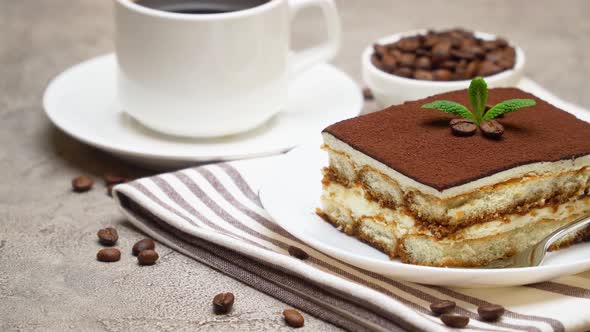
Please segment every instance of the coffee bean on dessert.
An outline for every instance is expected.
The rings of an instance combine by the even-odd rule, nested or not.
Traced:
[[[94,180],[88,176],[83,175],[77,177],[72,180],[72,187],[75,192],[85,192],[91,189],[94,183]]]
[[[441,301],[436,301],[430,304],[430,308],[433,313],[439,315],[447,313],[449,313],[455,309],[456,305],[456,303],[452,301],[446,300],[439,300]]]
[[[366,87],[362,89],[363,95],[363,96],[365,100],[373,100],[374,98],[374,96],[371,90],[367,87]]]
[[[151,239],[143,239],[134,244],[132,248],[132,253],[134,256],[138,256],[142,251],[147,250],[154,250],[155,248],[155,242]]]
[[[453,135],[460,137],[466,137],[474,135],[477,130],[477,127],[474,122],[468,119],[454,119],[450,121],[450,125]]]
[[[115,262],[120,260],[121,254],[119,250],[115,248],[106,248],[99,250],[96,256],[97,260],[103,262]]]
[[[155,264],[159,257],[158,253],[153,250],[149,249],[147,249],[140,252],[137,257],[138,257],[138,261],[139,265],[151,265]]]
[[[213,299],[213,304],[214,312],[217,314],[226,314],[230,312],[232,308],[235,301],[235,298],[233,293],[229,292],[225,293],[221,293],[216,295]]]
[[[480,128],[485,136],[492,139],[497,139],[501,138],[501,137],[504,132],[504,128],[498,121],[494,120],[489,120],[480,124]]]
[[[287,309],[283,311],[283,315],[286,323],[290,326],[296,328],[303,327],[304,325],[304,318],[297,310],[291,309]]]
[[[309,255],[303,250],[298,247],[293,246],[289,246],[288,251],[290,255],[296,258],[303,260],[309,258]]]
[[[429,71],[425,70],[421,70],[419,69],[414,72],[414,78],[421,80],[433,80],[433,73]]]
[[[107,246],[111,246],[115,245],[118,240],[118,233],[115,228],[111,227],[106,227],[108,228],[100,229],[97,233],[97,235],[100,243]]]
[[[485,321],[495,321],[497,320],[504,314],[505,310],[503,306],[492,304],[488,304],[486,305],[482,305],[478,307],[478,313],[480,318]]]
[[[110,173],[108,173],[104,175],[104,180],[107,186],[108,185],[113,185],[120,184],[126,182],[127,182],[127,178],[124,177],[116,174]]]
[[[457,328],[463,328],[467,326],[469,322],[469,318],[465,316],[456,315],[450,314],[442,314],[440,317],[441,321],[446,325],[450,327]]]

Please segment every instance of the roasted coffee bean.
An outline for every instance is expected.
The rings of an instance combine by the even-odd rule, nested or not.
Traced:
[[[493,139],[500,139],[502,135],[504,132],[504,128],[498,121],[494,120],[489,120],[480,124],[480,128],[483,134],[487,137]]]
[[[147,249],[142,251],[137,255],[139,265],[151,265],[155,264],[159,257],[158,253],[153,250],[149,249]]]
[[[416,68],[421,69],[427,70],[431,69],[432,65],[432,64],[429,58],[424,56],[423,56],[416,59],[416,63],[415,64]]]
[[[450,53],[453,57],[461,59],[473,60],[475,57],[474,55],[466,51],[462,50],[451,50]]]
[[[97,233],[97,235],[100,243],[106,246],[111,246],[115,245],[118,240],[118,233],[115,228],[111,227],[106,227],[108,228],[100,229]]]
[[[488,305],[482,305],[478,307],[478,313],[480,318],[485,321],[495,321],[499,319],[504,313],[505,311],[504,307],[503,307],[499,305],[490,304]]]
[[[502,71],[502,68],[494,63],[490,61],[483,61],[479,67],[478,72],[478,76],[488,76],[493,75]]]
[[[406,37],[408,38],[403,38],[398,41],[395,45],[396,47],[405,52],[412,52],[416,50],[416,49],[420,47],[420,42],[418,38],[416,37]]]
[[[110,173],[108,173],[104,175],[104,180],[107,186],[108,185],[113,185],[120,184],[126,182],[127,182],[127,178],[124,177],[116,174]]]
[[[478,71],[479,63],[476,59],[475,61],[469,62],[465,70],[467,77],[471,78],[475,77]]]
[[[221,293],[216,295],[213,299],[213,304],[214,312],[217,314],[226,314],[230,312],[233,306],[235,299],[234,294],[230,292],[226,292],[228,293]]]
[[[456,305],[456,303],[452,301],[444,300],[439,300],[441,301],[437,301],[430,304],[430,308],[433,313],[439,315],[447,313],[449,313],[455,309]]]
[[[89,191],[92,187],[94,183],[94,180],[88,176],[83,175],[77,177],[72,180],[72,187],[75,192],[84,192]]]
[[[121,254],[119,250],[115,248],[106,248],[99,250],[96,256],[97,260],[103,262],[115,262],[120,260]]]
[[[466,137],[474,135],[477,130],[477,127],[473,121],[468,119],[454,119],[450,121],[450,125],[453,135],[460,137]]]
[[[373,48],[376,55],[377,53],[378,57],[381,57],[387,54],[388,52],[388,51],[387,47],[382,45],[376,44],[374,44]]]
[[[408,78],[413,76],[413,72],[410,68],[404,67],[399,67],[401,68],[396,68],[392,73],[398,76],[405,77],[407,77]]]
[[[447,41],[442,41],[434,46],[432,49],[433,55],[433,60],[437,62],[441,62],[449,58],[450,56],[451,44]]]
[[[132,248],[132,253],[134,256],[138,256],[140,252],[144,251],[145,250],[154,250],[155,248],[155,242],[151,239],[143,239],[134,244]]]
[[[439,67],[446,69],[452,70],[456,68],[459,64],[459,62],[458,61],[450,60],[446,60],[439,64]]]
[[[381,70],[385,70],[385,69],[381,61],[377,55],[375,54],[374,53],[371,57],[371,63],[377,68]]]
[[[293,246],[289,246],[288,251],[290,255],[296,258],[303,260],[309,258],[309,255],[303,250],[298,247]]]
[[[469,322],[469,318],[465,316],[456,315],[450,314],[442,314],[440,317],[441,321],[446,325],[450,327],[457,328],[463,328],[467,326]]]
[[[304,326],[304,318],[297,310],[291,309],[287,309],[283,311],[283,315],[286,323],[290,326],[295,328],[299,328]]]
[[[402,53],[402,54],[398,60],[399,65],[403,67],[414,67],[415,65],[416,55],[412,53]]]
[[[421,80],[433,80],[433,76],[432,72],[425,70],[423,70],[419,69],[414,72],[414,78]]]
[[[437,69],[437,70],[432,71],[434,80],[439,81],[447,81],[451,79],[451,75],[452,75],[451,71],[450,71],[446,69]]]
[[[365,100],[373,100],[374,98],[374,96],[371,90],[367,87],[366,87],[362,89],[363,95],[363,96]]]
[[[485,40],[475,37],[472,32],[458,29],[438,32],[429,31],[424,35],[405,37],[395,42],[385,45],[374,45],[375,50],[371,60],[376,66],[382,70],[395,75],[423,80],[437,80],[442,81],[471,79],[477,76],[489,76],[514,67],[516,58],[516,53],[514,48],[507,45],[504,40]],[[436,75],[435,72],[440,69],[446,69],[450,71],[450,75]],[[409,68],[413,71],[400,70],[399,67]],[[417,70],[425,70],[430,72],[429,74]],[[387,64],[382,60],[387,57]]]
[[[395,68],[397,64],[397,60],[392,56],[388,54],[386,55],[384,55],[381,61],[383,68],[387,71],[391,71]]]

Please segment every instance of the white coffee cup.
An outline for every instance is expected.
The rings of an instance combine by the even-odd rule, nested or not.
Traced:
[[[340,26],[338,14],[333,0],[270,0],[254,7],[238,11],[215,14],[183,14],[148,8],[129,0],[116,0],[115,12],[116,30],[115,43],[119,68],[118,81],[118,98],[123,110],[148,128],[171,135],[197,137],[211,137],[235,134],[257,127],[282,110],[286,105],[288,81],[298,74],[314,65],[331,59],[338,51],[340,39]],[[298,52],[290,52],[290,30],[291,20],[300,9],[318,6],[327,24],[327,42]]]

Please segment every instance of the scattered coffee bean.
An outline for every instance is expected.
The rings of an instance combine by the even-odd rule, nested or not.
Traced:
[[[132,248],[132,253],[134,256],[138,256],[140,252],[141,252],[145,250],[154,250],[155,248],[155,242],[151,239],[143,239],[134,244]]]
[[[304,318],[297,310],[291,309],[287,309],[283,311],[283,315],[286,322],[289,326],[296,328],[303,327],[304,325]]]
[[[489,120],[480,124],[480,128],[483,134],[487,137],[493,139],[500,139],[502,135],[504,132],[504,128],[498,121],[494,120]]]
[[[367,87],[366,87],[362,89],[363,95],[363,96],[365,100],[373,100],[374,98],[372,91]]]
[[[229,292],[225,293],[221,293],[216,295],[213,300],[213,304],[214,312],[217,314],[226,314],[230,312],[233,306],[235,299],[233,293]]]
[[[477,76],[489,76],[514,67],[516,56],[515,49],[507,44],[504,39],[488,40],[476,38],[472,32],[459,29],[438,32],[430,31],[423,35],[404,37],[396,42],[385,45],[375,44],[371,61],[379,69],[394,75],[422,80],[433,80],[442,81],[471,79]],[[441,69],[448,70],[448,72],[436,72]]]
[[[89,191],[92,187],[94,183],[94,180],[88,176],[83,175],[77,177],[72,180],[72,187],[75,192],[84,192]]]
[[[149,249],[148,249],[141,251],[138,255],[138,261],[139,265],[151,265],[155,264],[159,257],[158,253],[156,251]]]
[[[446,300],[439,300],[441,301],[437,301],[430,304],[430,308],[433,313],[439,315],[449,313],[455,309],[456,305],[456,303],[452,301]]]
[[[485,321],[496,321],[504,314],[505,308],[499,305],[490,304],[488,305],[482,305],[478,307],[478,313],[480,318]]]
[[[110,173],[108,173],[104,175],[104,180],[107,186],[108,185],[114,185],[123,183],[127,182],[127,178],[124,177],[116,174]]]
[[[288,251],[290,255],[301,260],[305,260],[305,259],[309,258],[309,255],[303,250],[298,247],[293,246],[289,246]]]
[[[465,316],[456,315],[450,314],[442,314],[440,317],[441,321],[446,325],[450,327],[457,328],[463,328],[467,326],[469,322],[469,318]]]
[[[460,137],[466,137],[474,135],[477,130],[477,127],[473,121],[468,119],[452,119],[450,123],[451,130],[454,135]]]
[[[115,248],[106,248],[99,250],[96,256],[98,261],[105,262],[115,262],[120,260],[121,254],[119,250]]]
[[[118,233],[115,228],[111,227],[106,227],[108,228],[100,229],[97,233],[97,235],[100,243],[106,246],[111,246],[115,245],[118,240]]]

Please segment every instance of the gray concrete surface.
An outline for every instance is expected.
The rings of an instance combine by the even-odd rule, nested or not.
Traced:
[[[100,182],[90,194],[70,193],[70,179],[79,174],[91,174],[98,177],[107,170],[122,170],[136,177],[150,173],[122,163],[108,155],[75,141],[54,128],[42,112],[41,97],[48,80],[67,67],[83,60],[112,50],[111,0],[0,0],[0,330],[37,330],[41,331],[84,330],[126,331],[131,330],[287,330],[279,315],[286,305],[166,248],[160,246],[161,262],[154,267],[140,268],[128,253],[133,243],[143,236],[122,219]],[[590,50],[590,2],[585,0],[571,1],[473,1],[467,0],[437,1],[339,0],[345,31],[342,51],[334,63],[360,80],[359,53],[371,39],[393,32],[417,28],[462,26],[497,33],[515,41],[524,48],[528,56],[527,73],[558,95],[590,108],[587,79],[590,72],[590,60],[585,56]],[[116,225],[120,232],[120,247],[125,251],[121,262],[107,265],[96,262],[94,258],[99,246],[94,235],[98,228],[106,224]],[[294,34],[296,46],[306,45],[318,39],[318,14],[313,12],[299,18]],[[229,316],[213,316],[210,310],[211,297],[219,291],[232,290],[237,296],[235,311]],[[305,331],[333,331],[335,327],[307,316]]]

